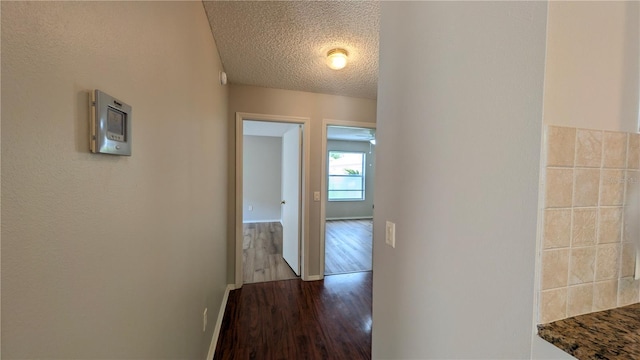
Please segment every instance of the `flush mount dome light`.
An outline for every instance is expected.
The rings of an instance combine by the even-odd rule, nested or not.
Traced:
[[[328,64],[331,69],[338,70],[342,69],[346,66],[347,62],[347,58],[348,54],[346,50],[338,48],[330,50],[327,54]]]

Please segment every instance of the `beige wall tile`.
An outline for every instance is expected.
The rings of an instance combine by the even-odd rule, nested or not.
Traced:
[[[544,290],[567,286],[569,261],[569,249],[555,249],[551,250],[544,250],[542,257],[542,289]]]
[[[640,224],[634,224],[629,222],[623,210],[623,217],[622,238],[622,242],[625,242],[634,241],[634,237],[635,238],[639,237],[635,235],[631,235],[636,233],[635,228],[635,227]]]
[[[605,206],[622,205],[624,196],[625,172],[622,170],[602,170],[601,174],[600,199],[600,205]]]
[[[566,310],[567,306],[567,288],[560,288],[541,292],[540,301],[540,323],[547,323],[566,318],[567,314]]]
[[[611,280],[609,281],[597,282],[594,284],[593,311],[599,311],[616,307],[617,305],[617,294],[618,280]]]
[[[640,201],[640,135],[615,132],[555,127],[547,127],[547,159],[545,178],[545,203],[543,245],[541,269],[540,316],[541,324],[569,317],[640,302],[640,282],[633,279],[635,267],[635,244],[628,240],[623,228],[625,210],[631,198],[631,192],[637,192]]]
[[[626,242],[622,244],[621,266],[621,270],[620,277],[624,277],[633,276],[635,272],[635,247],[634,243]]]
[[[574,163],[575,144],[576,136],[576,129],[563,127],[549,126],[547,129],[547,166],[563,166],[572,167]]]
[[[604,133],[603,167],[608,168],[626,168],[626,163],[627,137],[627,133],[615,132],[605,132]]]
[[[561,209],[557,210],[553,210],[545,210],[544,229],[543,245],[545,249],[563,247],[568,247],[570,243],[571,229],[571,209]]]
[[[620,257],[620,244],[606,244],[602,245],[598,245],[596,253],[596,267],[595,280],[598,281],[618,278],[619,273]]]
[[[622,224],[622,216],[623,214],[622,207],[617,207],[613,208],[599,208],[598,224],[598,244],[609,243],[614,243],[621,242]]]
[[[593,130],[577,129],[576,138],[576,150],[575,167],[600,167],[602,160],[602,140],[603,132]]]
[[[568,300],[567,311],[567,316],[570,317],[588,313],[591,312],[593,304],[593,282],[588,284],[580,285],[569,287],[567,296]]]
[[[573,182],[573,169],[562,169],[548,168],[546,172],[545,206],[548,208],[569,207],[572,205]]]
[[[629,134],[628,142],[629,142],[628,146],[627,161],[627,168],[632,169],[640,169],[640,134]]]
[[[622,238],[622,242],[636,242],[640,237],[640,224],[637,220],[633,220],[633,215],[635,210],[631,210],[627,205],[623,209],[623,215]],[[638,214],[640,217],[640,209],[638,209]]]
[[[597,206],[598,204],[599,193],[600,173],[600,169],[575,169],[575,176],[573,206]]]
[[[639,301],[640,280],[636,280],[632,277],[627,277],[619,279],[618,287],[617,306],[624,306],[636,303]]]
[[[591,247],[571,248],[570,253],[569,278],[568,281],[569,285],[579,284],[593,282],[594,280],[596,253],[596,246],[589,246]]]
[[[585,209],[574,209],[573,214],[572,237],[571,246],[583,246],[594,245],[596,242],[597,208],[587,208]]]

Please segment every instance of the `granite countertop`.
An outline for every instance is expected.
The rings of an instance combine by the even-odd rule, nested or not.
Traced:
[[[628,306],[574,317],[553,322],[548,324],[538,325],[538,333],[540,337],[564,351],[581,360],[594,359],[640,359],[640,304],[634,304]]]

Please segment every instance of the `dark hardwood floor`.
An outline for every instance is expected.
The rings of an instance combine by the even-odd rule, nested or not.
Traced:
[[[230,293],[223,320],[214,359],[371,359],[372,272],[356,273],[328,276],[322,281],[303,282],[299,279],[250,284]]]
[[[372,220],[332,220],[326,221],[325,236],[325,275],[337,274],[362,271],[372,271]]]

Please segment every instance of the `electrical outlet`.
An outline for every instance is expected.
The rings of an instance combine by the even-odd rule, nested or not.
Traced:
[[[386,221],[386,231],[385,242],[393,248],[395,248],[395,223],[388,221]]]
[[[248,208],[249,211],[253,211],[253,206],[251,205],[249,205]]]
[[[207,331],[206,330],[207,324],[207,308],[205,308],[203,314],[203,332]]]

